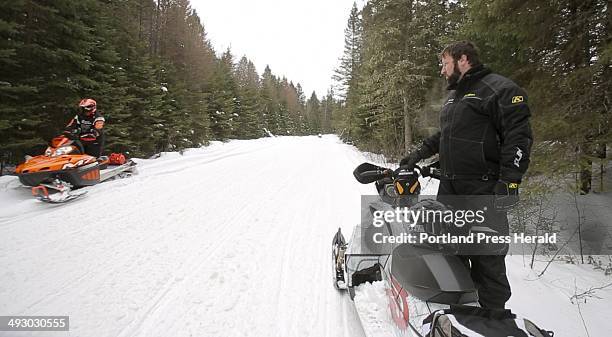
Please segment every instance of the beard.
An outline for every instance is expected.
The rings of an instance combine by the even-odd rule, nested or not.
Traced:
[[[461,74],[459,70],[458,69],[458,64],[456,60],[454,62],[454,66],[453,73],[447,78],[447,82],[449,86],[454,86],[459,80],[461,76]]]

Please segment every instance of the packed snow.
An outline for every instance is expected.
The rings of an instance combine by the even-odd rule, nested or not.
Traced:
[[[0,332],[0,336],[120,336],[365,336],[354,306],[347,295],[333,288],[330,259],[331,239],[339,226],[347,234],[360,219],[360,194],[375,194],[374,187],[357,183],[351,172],[360,163],[377,159],[341,142],[335,135],[319,137],[273,137],[244,141],[216,142],[208,146],[179,153],[166,153],[156,159],[138,160],[138,175],[89,187],[86,196],[65,205],[50,205],[33,200],[29,190],[21,186],[15,176],[0,176],[0,315],[70,315],[70,332]],[[611,311],[612,287],[594,290],[593,295],[570,301],[571,296],[612,283],[612,278],[588,266],[553,263],[541,279],[527,267],[521,255],[507,258],[513,294],[508,307],[544,328],[554,330],[557,337],[606,336],[612,330]],[[359,298],[359,305],[385,321],[388,310],[378,296]],[[384,293],[380,284],[375,284],[366,294]],[[435,191],[437,185],[430,181],[422,181],[428,191]],[[543,260],[536,267],[540,271],[546,264]]]

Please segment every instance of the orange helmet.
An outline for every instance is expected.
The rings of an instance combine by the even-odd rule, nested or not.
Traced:
[[[96,111],[96,105],[97,105],[96,101],[90,98],[85,98],[87,99],[82,99],[79,104],[80,112],[87,115],[93,115]]]

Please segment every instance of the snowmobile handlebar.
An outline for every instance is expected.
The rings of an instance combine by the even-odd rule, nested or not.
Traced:
[[[439,162],[435,162],[431,164],[426,166],[421,167],[417,165],[416,168],[419,172],[419,174],[423,177],[429,177],[440,180],[439,179],[441,178],[441,173],[439,167]]]
[[[49,142],[48,146],[52,147],[53,148],[57,148],[64,145],[70,146],[74,146],[76,147],[79,154],[83,154],[85,153],[83,144],[82,143],[79,138],[78,133],[70,132],[66,131]],[[60,144],[59,145],[58,140],[63,137],[69,140],[70,141],[65,144]]]
[[[417,166],[411,170],[405,167],[400,167],[395,170],[378,166],[370,163],[363,163],[354,170],[353,174],[357,181],[363,184],[368,184],[385,179],[386,178],[393,180],[398,176],[400,172],[416,172],[423,177],[431,177],[436,179],[440,179],[440,173],[438,167],[438,161],[430,165],[421,167]]]

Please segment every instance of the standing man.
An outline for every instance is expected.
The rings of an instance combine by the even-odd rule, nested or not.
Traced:
[[[400,161],[400,165],[411,169],[420,161],[439,153],[442,178],[438,192],[438,196],[463,195],[494,195],[495,210],[487,212],[487,225],[503,235],[508,235],[509,231],[506,210],[518,203],[518,187],[528,166],[532,137],[529,121],[530,113],[525,92],[511,80],[493,73],[480,62],[477,48],[470,41],[459,41],[446,46],[440,55],[441,61],[441,75],[445,76],[448,83],[449,96],[440,113],[440,131],[425,140],[421,147]],[[487,308],[503,308],[512,294],[506,274],[505,259],[506,248],[501,255],[473,255],[461,257],[470,268],[472,278],[478,290],[480,304]]]

